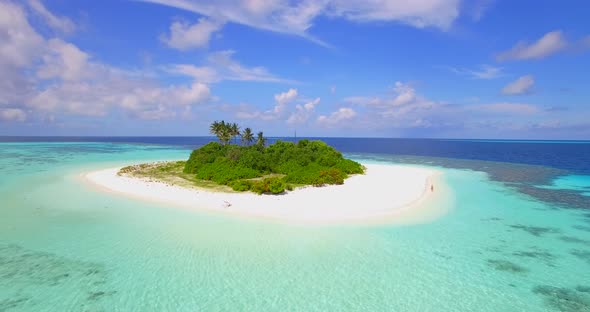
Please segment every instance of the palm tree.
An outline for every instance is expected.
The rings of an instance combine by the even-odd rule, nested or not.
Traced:
[[[223,145],[227,145],[230,141],[232,136],[231,126],[229,123],[225,123],[225,121],[222,121],[220,127],[220,134],[219,138]]]
[[[210,126],[210,133],[218,137],[218,138],[221,142],[221,136],[220,138],[221,130],[221,123],[217,121],[214,121]]]
[[[256,144],[260,146],[264,147],[266,143],[266,138],[264,138],[263,133],[261,130],[257,135],[257,140]]]
[[[254,135],[251,129],[249,128],[245,128],[241,135],[241,137],[242,143],[246,143],[246,145],[250,145],[253,141],[254,139]]]
[[[233,124],[228,124],[230,132],[232,136],[233,138],[234,136],[234,144],[236,141],[236,136],[239,136],[240,134],[240,130],[239,126],[235,123],[231,123]]]
[[[211,124],[210,129],[210,133],[216,135],[220,142],[225,145],[229,142],[232,136],[231,125],[222,120],[221,122],[215,121]]]

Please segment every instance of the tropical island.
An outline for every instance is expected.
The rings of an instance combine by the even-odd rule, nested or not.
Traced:
[[[176,180],[183,179],[198,186],[221,191],[230,189],[239,192],[251,191],[260,194],[280,194],[297,187],[310,186],[318,187],[335,184],[340,185],[351,175],[364,173],[364,166],[349,159],[345,159],[339,151],[321,141],[300,140],[296,143],[280,141],[267,146],[263,132],[259,132],[255,143],[252,130],[246,127],[242,132],[236,123],[214,122],[210,127],[211,133],[217,136],[219,142],[211,142],[193,151],[187,161],[169,162],[130,166],[122,168],[119,173],[162,180],[172,183]],[[236,143],[239,136],[240,144]]]
[[[93,171],[83,175],[85,180],[105,191],[117,193],[139,199],[187,209],[206,210],[237,215],[301,223],[395,222],[418,222],[431,219],[445,213],[445,204],[429,205],[424,202],[434,194],[445,194],[444,183],[438,180],[436,170],[403,165],[359,163],[343,157],[342,153],[322,141],[302,139],[297,142],[277,141],[269,146],[263,132],[254,133],[249,127],[241,131],[237,124],[220,121],[211,124],[210,131],[219,140],[210,142],[192,151],[187,160],[153,162]],[[433,192],[436,182],[437,192]]]

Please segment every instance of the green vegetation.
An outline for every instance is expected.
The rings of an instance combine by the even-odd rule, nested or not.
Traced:
[[[128,176],[145,179],[153,181],[157,181],[171,185],[175,185],[187,188],[206,189],[221,192],[232,192],[231,187],[223,185],[210,181],[197,179],[194,174],[187,174],[183,172],[186,161],[173,161],[169,162],[161,162],[142,164],[124,167],[117,173],[120,175]]]
[[[189,159],[185,164],[183,174],[192,175],[198,180],[212,181],[220,185],[230,186],[234,191],[252,191],[259,194],[266,193],[278,194],[297,186],[307,185],[320,186],[328,184],[342,184],[349,174],[360,174],[364,172],[364,168],[357,162],[343,158],[342,154],[322,141],[316,141],[302,140],[296,143],[279,141],[267,147],[262,131],[258,133],[256,143],[251,145],[254,139],[251,129],[247,128],[240,132],[238,125],[216,121],[211,126],[210,131],[217,136],[220,143],[211,142],[192,152]],[[230,144],[231,139],[241,134],[242,145]]]
[[[118,174],[146,179],[189,188],[203,188],[224,192],[241,192],[250,191],[259,194],[279,194],[305,185],[320,186],[331,184],[343,184],[345,179],[351,174],[362,174],[364,169],[359,163],[343,158],[341,153],[321,141],[300,140],[296,143],[279,141],[267,147],[263,132],[258,132],[256,138],[250,127],[240,131],[238,124],[221,122],[213,122],[210,131],[218,137],[219,142],[211,142],[193,151],[187,161],[161,162],[129,166],[121,169]],[[237,142],[240,135],[241,145],[230,144],[231,141]]]

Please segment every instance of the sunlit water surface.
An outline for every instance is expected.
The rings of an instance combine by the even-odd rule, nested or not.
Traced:
[[[587,176],[557,172],[555,168],[429,157],[352,153],[346,155],[360,161],[384,163],[410,163],[436,167],[444,172],[444,179],[452,190],[453,208],[447,215],[427,224],[367,226],[302,226],[243,219],[206,213],[186,211],[138,201],[99,191],[81,182],[80,174],[92,170],[146,161],[187,158],[190,149],[184,146],[112,143],[0,143],[0,311],[590,311],[590,217]]]

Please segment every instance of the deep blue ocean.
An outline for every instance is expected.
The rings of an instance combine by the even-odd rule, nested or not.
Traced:
[[[368,153],[385,155],[437,157],[470,160],[477,160],[545,166],[569,171],[580,174],[590,174],[590,141],[566,141],[508,140],[426,139],[369,138],[306,138],[322,140],[345,153]],[[205,144],[215,139],[211,137],[0,137],[0,142],[89,142],[112,143],[130,143],[168,145],[192,149]],[[288,141],[297,140],[293,138],[270,138],[269,143],[279,140]]]

